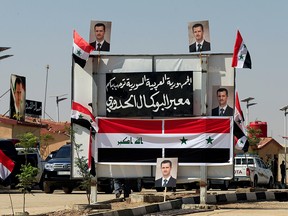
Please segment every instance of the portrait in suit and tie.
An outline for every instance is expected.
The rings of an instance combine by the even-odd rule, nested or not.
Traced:
[[[200,21],[196,22],[192,22],[188,23],[189,44],[189,52],[195,52],[210,51],[211,49],[210,41],[209,26],[209,22],[207,21]]]
[[[157,166],[155,178],[155,187],[176,187],[177,168],[178,160],[177,158],[157,158]]]
[[[110,51],[110,47],[111,29],[111,22],[103,21],[91,21],[90,32],[90,45],[94,47],[96,52],[97,50],[98,52],[102,51]]]
[[[232,107],[228,105],[228,100],[230,99],[229,97],[229,93],[228,89],[224,87],[223,87],[218,88],[216,92],[217,104],[218,102],[217,107],[213,108],[212,111],[212,116],[233,116],[234,112],[233,105]],[[233,94],[234,91],[233,90],[229,91]],[[232,102],[234,97],[232,95]]]

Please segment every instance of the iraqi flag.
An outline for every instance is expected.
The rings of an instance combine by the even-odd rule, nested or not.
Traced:
[[[90,130],[90,127],[92,127],[97,133],[98,129],[97,123],[94,116],[89,110],[89,109],[78,103],[73,101],[72,104],[71,118],[71,122],[79,125],[84,127],[89,130]]]
[[[96,135],[96,140],[98,148],[176,148],[230,148],[230,144],[233,143],[233,139],[231,131],[233,125],[230,117],[219,118],[215,117],[203,117],[199,118],[171,119],[159,119],[155,120],[139,119],[126,119],[104,118],[98,118],[99,131]]]
[[[242,110],[240,104],[238,94],[238,93],[236,90],[235,101],[234,122],[234,129],[233,133],[234,133],[235,144],[235,148],[239,150],[244,150],[242,151],[247,152],[249,147],[249,142],[246,135],[245,136],[245,131],[244,118]]]
[[[239,31],[237,31],[236,41],[234,47],[233,57],[232,62],[232,67],[237,68],[252,68],[252,64],[251,60],[250,55],[245,44]]]
[[[85,67],[86,62],[89,57],[89,55],[95,48],[93,47],[87,42],[74,30],[73,35],[73,57],[74,61],[78,64],[83,68]]]
[[[13,170],[15,166],[15,161],[17,156],[17,152],[13,143],[9,141],[1,141],[0,144],[0,177],[3,181],[10,175]]]

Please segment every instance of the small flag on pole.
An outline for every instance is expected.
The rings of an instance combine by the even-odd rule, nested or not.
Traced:
[[[79,103],[73,101],[72,104],[71,120],[72,119],[79,120],[78,122],[84,121],[86,124],[84,125],[88,125],[87,129],[90,129],[90,127],[93,127],[96,132],[98,132],[98,126],[94,116],[88,109]],[[74,121],[76,124],[77,122],[78,121]]]
[[[87,59],[88,61],[89,55],[94,49],[94,47],[93,47],[87,42],[74,30],[73,35],[73,58],[75,62],[75,63],[79,64],[84,69]]]
[[[249,147],[249,142],[246,135],[245,134],[245,129],[243,113],[241,109],[240,103],[239,101],[238,92],[236,91],[235,101],[234,120],[234,130],[235,144],[235,148],[239,150],[244,150],[242,151],[247,152]]]
[[[246,46],[239,31],[237,31],[236,41],[234,46],[234,50],[232,62],[232,67],[237,68],[252,68],[252,64],[251,60],[250,55]]]

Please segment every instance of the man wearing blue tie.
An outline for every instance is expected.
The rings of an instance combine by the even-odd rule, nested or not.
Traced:
[[[212,116],[233,116],[233,112],[234,112],[233,108],[232,108],[227,104],[228,98],[228,90],[225,88],[219,88],[217,91],[217,97],[219,106],[213,109],[212,110]]]
[[[173,163],[169,160],[163,160],[161,163],[161,165],[162,177],[156,180],[155,183],[155,187],[176,187],[176,179],[171,176],[172,164]]]

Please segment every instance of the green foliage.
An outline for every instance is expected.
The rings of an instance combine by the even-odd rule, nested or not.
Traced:
[[[247,126],[248,138],[248,139],[250,146],[249,153],[256,153],[257,155],[257,150],[256,150],[258,145],[260,141],[261,140],[259,136],[262,132],[262,130],[258,128],[250,127],[252,126]]]
[[[75,163],[78,168],[79,175],[82,177],[81,187],[86,191],[86,195],[88,203],[89,204],[90,204],[91,188],[92,180],[92,176],[90,173],[88,165],[88,159],[83,156],[81,156],[81,152],[84,150],[81,148],[82,144],[77,144],[75,141],[75,136],[74,138],[75,131],[73,131],[70,127],[69,131],[71,135],[71,143],[74,145],[76,153],[75,162]]]
[[[44,155],[45,150],[49,147],[48,146],[49,141],[55,140],[54,139],[54,137],[50,134],[44,134],[40,136],[41,143],[40,152],[41,150],[41,155],[44,156],[45,159],[48,155]]]
[[[35,147],[37,143],[39,140],[33,133],[29,132],[22,134],[19,136],[20,143],[16,146],[18,147],[21,147],[25,149],[27,153],[28,153],[31,148]]]
[[[27,132],[27,133],[22,134],[19,136],[20,144],[16,147],[21,147],[23,148],[23,152],[25,155],[25,164],[21,165],[20,174],[15,175],[17,176],[19,180],[19,184],[16,186],[19,187],[23,194],[23,213],[25,213],[25,204],[26,206],[25,199],[25,194],[31,190],[33,185],[36,181],[36,177],[38,173],[38,168],[34,167],[29,163],[27,163],[27,154],[31,151],[34,146],[35,148],[37,141],[38,143],[38,138],[33,134],[31,132]]]
[[[36,177],[38,173],[38,168],[34,167],[29,163],[26,165],[21,165],[20,172],[21,170],[21,173],[16,175],[17,176],[19,180],[19,184],[16,186],[24,193],[26,193],[30,191],[33,185],[36,180]]]

